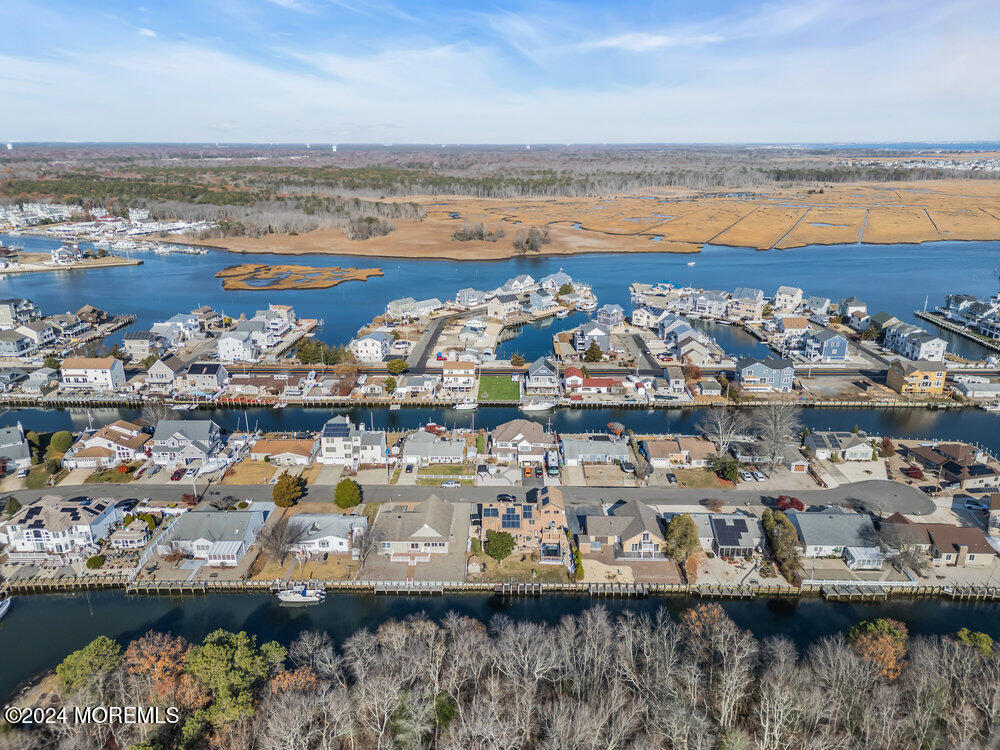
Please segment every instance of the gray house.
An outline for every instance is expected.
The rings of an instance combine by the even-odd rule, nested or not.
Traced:
[[[221,427],[212,420],[161,420],[156,426],[152,440],[152,460],[159,466],[187,466],[199,461],[202,465],[214,456],[222,446]]]
[[[750,357],[745,357],[738,360],[736,367],[736,378],[742,388],[750,392],[790,392],[793,386],[794,372],[794,365],[790,360],[777,357],[769,357],[762,359]]]
[[[810,331],[804,339],[804,356],[814,362],[846,362],[848,350],[848,341],[845,335],[826,329],[818,331]]]
[[[559,389],[559,377],[556,367],[544,357],[540,357],[530,364],[525,379],[525,386],[527,391],[539,393],[557,393]]]

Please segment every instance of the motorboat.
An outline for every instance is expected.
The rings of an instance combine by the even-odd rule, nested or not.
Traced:
[[[479,405],[477,401],[467,401],[454,404],[453,407],[456,410],[460,410],[464,411],[477,409]]]
[[[691,261],[686,264],[688,266],[695,266],[697,262]]]
[[[554,408],[556,406],[555,402],[549,401],[530,401],[519,406],[523,412],[543,411]]]
[[[325,590],[321,589],[309,588],[302,586],[295,588],[287,589],[277,592],[277,596],[279,600],[285,603],[307,604],[320,603],[325,600],[326,594]]]
[[[597,309],[598,304],[596,298],[595,300],[591,300],[581,304],[580,309],[584,311],[593,311]]]
[[[9,610],[11,606],[13,601],[13,597],[8,597],[1,601],[0,602],[0,620],[2,620]]]
[[[556,313],[555,317],[559,319],[563,319],[569,316],[569,311],[565,308],[560,310]]]

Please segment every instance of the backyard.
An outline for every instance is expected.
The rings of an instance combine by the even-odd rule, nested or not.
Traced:
[[[568,581],[567,569],[561,565],[540,564],[538,553],[514,552],[500,563],[485,554],[475,555],[470,559],[482,565],[482,572],[477,576],[469,576],[470,580],[502,582],[512,578],[521,582],[554,583],[564,583]]]
[[[487,375],[480,378],[478,401],[518,401],[520,397],[520,381],[513,381],[510,376],[495,376]]]

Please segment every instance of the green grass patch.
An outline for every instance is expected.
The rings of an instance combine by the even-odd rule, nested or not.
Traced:
[[[34,466],[30,469],[25,481],[25,485],[27,489],[37,490],[44,489],[47,485],[50,474],[43,464]]]
[[[416,481],[416,485],[423,486],[441,486],[442,481],[449,481],[445,480],[426,478],[418,478]],[[473,486],[473,480],[467,479],[463,479],[459,480],[450,480],[453,481],[458,481],[461,486]]]
[[[133,477],[133,472],[121,473],[115,468],[96,471],[84,480],[85,483],[126,483],[131,481]]]
[[[443,476],[456,476],[470,473],[473,468],[465,464],[431,464],[424,467],[418,468],[418,475]]]
[[[518,401],[520,397],[520,383],[511,380],[510,376],[485,375],[481,377],[479,386],[478,401]]]

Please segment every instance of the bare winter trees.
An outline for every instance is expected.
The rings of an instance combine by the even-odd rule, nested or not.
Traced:
[[[801,427],[799,408],[791,402],[779,402],[760,407],[754,410],[753,431],[758,450],[767,460],[768,465],[773,466],[784,454],[787,447]]]
[[[711,409],[697,422],[696,429],[717,446],[720,454],[726,454],[733,443],[746,434],[749,426],[749,421],[744,413],[736,409],[726,408],[724,409]]]

